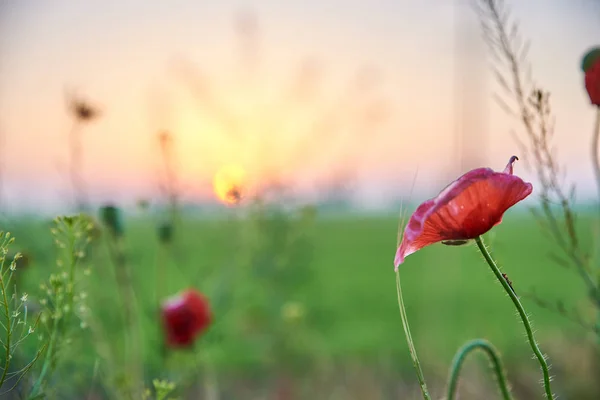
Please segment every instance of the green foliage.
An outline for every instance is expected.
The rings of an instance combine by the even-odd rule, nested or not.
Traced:
[[[239,324],[248,346],[259,348],[259,353],[263,366],[276,366],[294,371],[304,369],[313,362],[318,353],[319,336],[311,326],[315,319],[314,310],[308,303],[307,292],[313,290],[312,296],[318,295],[314,290],[313,249],[312,230],[316,214],[308,207],[291,208],[277,202],[268,203],[258,200],[249,206],[247,217],[243,222],[240,244],[241,264],[236,277],[250,283],[238,296],[238,306],[243,310]]]
[[[143,336],[138,340],[143,350],[146,375],[176,382],[179,393],[184,393],[190,383],[204,378],[206,368],[210,363],[225,390],[232,374],[255,377],[272,376],[287,359],[295,372],[328,377],[337,366],[358,363],[366,368],[385,368],[388,374],[411,376],[411,362],[404,343],[398,338],[401,330],[393,284],[393,255],[395,248],[396,216],[382,217],[363,216],[303,218],[311,209],[279,209],[287,223],[266,223],[273,217],[250,217],[237,208],[229,219],[183,219],[178,242],[180,261],[166,260],[165,296],[192,285],[207,295],[214,310],[215,322],[198,342],[195,351],[170,352],[163,358],[162,338],[155,297],[158,245],[154,219],[128,219],[126,244],[141,315]],[[435,375],[434,365],[449,366],[455,351],[467,338],[484,337],[499,347],[510,366],[531,366],[531,359],[521,356],[530,352],[504,294],[499,290],[489,290],[494,280],[474,246],[450,247],[438,245],[416,254],[402,270],[403,293],[419,355],[427,375]],[[58,364],[53,377],[83,375],[73,382],[73,390],[79,390],[94,382],[107,393],[116,388],[116,379],[108,374],[124,370],[120,358],[123,353],[121,306],[111,261],[104,245],[95,249],[84,268],[78,268],[83,280],[77,293],[86,292],[89,328],[79,332],[70,352],[74,356]],[[552,252],[553,246],[540,235],[535,221],[527,212],[515,210],[495,229],[494,249],[502,258],[517,293],[522,294],[535,285],[539,296],[549,299],[564,298],[566,307],[579,309],[584,317],[590,312],[575,300],[582,287],[578,277],[570,271],[552,265],[544,255]],[[250,260],[258,260],[266,239],[257,237],[258,226],[279,226],[295,232],[307,242],[306,258],[298,265],[309,264],[308,272],[289,269],[302,283],[287,296],[275,279],[253,277]],[[47,229],[41,222],[22,220],[10,228],[19,240],[20,248],[27,248],[31,255],[31,263],[20,281],[31,299],[42,281],[59,268],[51,258],[60,258],[65,250],[52,245]],[[578,325],[564,320],[549,310],[537,308],[526,298],[522,298],[535,318],[538,339],[545,347],[557,337],[580,338],[584,333]],[[274,329],[268,329],[266,317],[253,334],[248,333],[248,310],[258,310],[272,320]],[[22,346],[30,360],[36,355],[37,335],[44,331],[38,328],[33,338]],[[594,218],[584,211],[577,228],[586,233],[595,222]],[[266,281],[280,291],[281,303],[270,305]],[[289,254],[303,254],[302,246],[290,246]],[[93,366],[98,359],[101,365],[97,377],[92,377]],[[282,345],[272,342],[276,336],[289,343]],[[93,273],[89,278],[84,275],[88,262]],[[290,265],[296,258],[279,256]],[[555,372],[562,362],[554,358]],[[593,240],[583,236],[585,247]],[[568,383],[569,379],[560,378],[561,386]]]
[[[88,233],[93,227],[88,217],[80,215],[60,217],[56,218],[55,225],[51,230],[58,252],[54,270],[50,274],[46,282],[40,284],[41,293],[39,299],[41,307],[40,318],[43,339],[47,344],[47,349],[44,355],[43,364],[31,391],[30,398],[34,398],[43,394],[48,381],[59,364],[70,359],[75,352],[77,339],[83,337],[79,333],[87,327],[88,312],[86,292],[80,290],[82,280],[90,274],[89,269],[81,269],[81,263],[85,256],[86,247],[91,240]]]
[[[44,351],[45,345],[39,346],[33,358],[22,367],[11,370],[11,367],[15,360],[20,346],[24,341],[34,333],[38,325],[38,319],[31,319],[28,314],[28,294],[20,291],[16,283],[17,274],[20,272],[18,267],[19,261],[22,257],[20,253],[16,253],[12,259],[8,259],[9,247],[14,243],[14,238],[8,233],[0,232],[0,340],[2,357],[0,357],[0,395],[4,395],[16,387],[24,376],[29,372]]]
[[[143,400],[148,400],[152,399],[155,400],[175,400],[177,399],[168,396],[174,391],[176,387],[175,383],[166,380],[162,380],[154,379],[152,383],[154,391],[154,398],[151,390],[147,389],[142,397]]]

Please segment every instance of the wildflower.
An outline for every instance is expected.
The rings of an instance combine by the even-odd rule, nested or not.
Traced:
[[[8,259],[12,259],[11,266],[10,264],[11,269],[16,270],[23,270],[27,268],[30,264],[31,260],[27,253],[23,253],[19,252],[14,254],[8,252],[6,258]]]
[[[600,48],[594,48],[587,52],[583,58],[581,67],[585,74],[585,87],[590,99],[591,104],[600,107]]]
[[[480,168],[472,170],[463,175],[443,190],[434,198],[422,203],[412,215],[405,229],[402,241],[396,253],[394,262],[396,270],[404,261],[405,257],[426,246],[439,242],[447,244],[460,244],[477,237],[487,232],[502,221],[502,217],[505,211],[532,193],[532,186],[513,174],[513,164],[517,157],[512,156],[503,172],[495,172],[488,168]]]
[[[212,317],[209,304],[202,294],[193,289],[189,289],[166,300],[162,305],[162,321],[166,336],[167,345],[171,347],[187,347],[191,345],[199,334],[207,329],[212,320]]]

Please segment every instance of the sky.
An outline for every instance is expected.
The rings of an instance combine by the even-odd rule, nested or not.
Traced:
[[[100,110],[100,117],[81,128],[83,175],[89,195],[95,202],[128,202],[157,196],[162,167],[157,134],[166,130],[172,134],[178,178],[188,200],[214,199],[214,176],[223,176],[223,171],[243,169],[247,187],[257,187],[274,178],[293,183],[300,192],[313,193],[347,177],[354,185],[358,201],[369,207],[389,206],[401,193],[414,192],[416,196],[433,196],[468,165],[460,161],[459,136],[477,156],[473,162],[500,170],[519,149],[510,132],[520,126],[496,105],[491,96],[497,89],[476,19],[466,0],[407,0],[199,1],[52,1],[0,1],[0,200],[8,209],[52,210],[73,202],[68,177],[68,135],[74,123],[66,108],[68,92],[84,98]],[[576,182],[582,200],[595,194],[588,154],[594,113],[583,87],[580,59],[587,49],[600,44],[600,5],[594,0],[530,0],[509,2],[524,36],[532,41],[529,54],[535,79],[551,92],[556,122],[554,141],[558,159],[567,168],[567,179]],[[522,165],[515,168],[527,180],[536,181]]]

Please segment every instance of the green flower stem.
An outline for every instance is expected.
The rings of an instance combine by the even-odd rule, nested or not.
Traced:
[[[512,396],[509,389],[499,353],[491,343],[482,339],[476,339],[466,343],[457,353],[453,361],[449,381],[447,396],[446,400],[455,400],[460,373],[464,362],[467,356],[473,351],[479,349],[483,350],[490,360],[492,364],[492,368],[497,380],[503,400],[512,400]]]
[[[426,400],[431,400],[425,380],[412,338],[407,317],[402,295],[400,280],[399,271],[396,271],[396,284],[399,309],[402,322],[405,334],[412,360],[419,382],[423,398]]]
[[[514,304],[523,323],[527,336],[529,342],[542,370],[545,392],[547,399],[554,399],[550,384],[549,368],[545,358],[538,346],[534,336],[530,322],[524,309],[517,296],[507,281],[503,276],[491,255],[485,246],[481,237],[477,237],[475,240],[479,249],[498,280],[502,285]]]
[[[600,197],[600,158],[598,154],[598,150],[600,138],[600,107],[597,107],[596,112],[596,116],[594,125],[592,133],[591,154],[592,163],[599,197]]]
[[[598,151],[600,136],[600,107],[597,107],[595,121],[592,136],[591,154],[592,158],[592,162],[599,198],[600,200],[600,158]],[[596,289],[594,293],[594,284],[590,283],[589,285],[592,289],[592,296],[596,296],[595,301],[600,305],[600,292],[598,288],[600,288],[600,271],[598,271]],[[600,329],[600,312],[595,325]],[[590,279],[584,272],[584,278],[588,277],[588,282]],[[600,208],[600,201],[599,206]]]

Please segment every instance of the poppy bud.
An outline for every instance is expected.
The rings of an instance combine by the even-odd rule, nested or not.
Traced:
[[[100,208],[100,217],[102,221],[110,231],[113,236],[118,237],[122,236],[124,232],[123,222],[120,209],[117,207],[112,205],[108,205]]]

